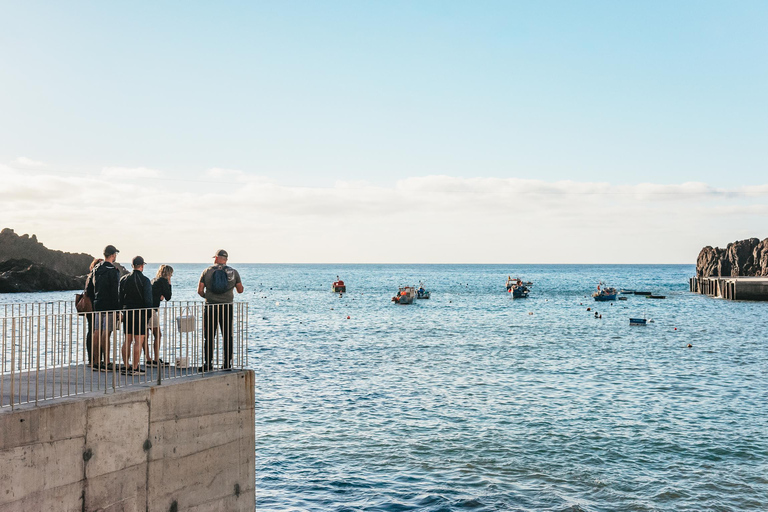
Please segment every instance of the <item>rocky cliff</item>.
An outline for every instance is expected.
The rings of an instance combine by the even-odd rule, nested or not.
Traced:
[[[697,259],[697,276],[702,277],[725,276],[768,276],[768,238],[761,241],[757,238],[752,238],[731,243],[724,249],[707,246],[702,249]]]
[[[35,235],[30,236],[26,234],[20,236],[15,233],[13,229],[5,228],[0,233],[0,262],[12,259],[25,259],[65,275],[74,276],[87,275],[93,257],[87,254],[81,253],[74,254],[46,248],[42,243],[38,242]]]
[[[69,276],[47,267],[37,264],[25,259],[12,259],[0,263],[0,293],[33,292],[71,290],[83,290],[86,276]]]

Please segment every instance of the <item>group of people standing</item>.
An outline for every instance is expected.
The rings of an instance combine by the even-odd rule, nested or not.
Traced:
[[[104,258],[93,259],[84,292],[92,302],[94,312],[86,316],[88,323],[86,343],[89,364],[95,369],[107,371],[115,369],[109,359],[109,338],[117,323],[121,321],[125,337],[121,352],[123,363],[122,371],[127,374],[144,374],[138,364],[143,350],[146,366],[164,366],[169,364],[160,358],[161,333],[159,315],[159,308],[162,301],[169,301],[172,297],[171,279],[174,269],[169,265],[161,265],[152,281],[143,274],[145,262],[142,256],[135,256],[132,261],[132,271],[121,277],[119,269],[114,265],[119,251],[112,245],[107,245],[103,252]],[[223,339],[223,358],[222,369],[231,369],[233,352],[233,310],[234,290],[243,293],[243,286],[238,272],[227,265],[228,253],[220,249],[214,257],[214,264],[206,269],[200,277],[197,293],[206,300],[203,324],[205,362],[200,371],[212,371],[215,339],[220,329]],[[147,341],[148,332],[153,336],[153,350],[151,354]]]
[[[107,245],[103,251],[104,258],[94,259],[87,279],[84,293],[91,299],[94,311],[93,315],[88,317],[87,349],[89,362],[94,368],[105,370],[114,369],[109,360],[109,337],[117,322],[121,320],[125,338],[121,351],[125,373],[143,373],[138,364],[143,350],[145,354],[145,363],[149,366],[168,365],[160,357],[161,334],[158,311],[161,301],[171,299],[172,295],[171,279],[173,274],[173,267],[162,264],[151,282],[143,273],[145,262],[142,256],[135,256],[132,261],[132,271],[120,278],[120,271],[114,264],[119,251],[112,245]],[[153,353],[151,355],[147,343],[148,332],[154,336]],[[117,310],[125,310],[122,314]]]

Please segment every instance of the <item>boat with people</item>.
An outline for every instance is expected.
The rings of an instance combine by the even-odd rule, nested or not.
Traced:
[[[617,296],[617,292],[616,288],[610,287],[606,287],[601,281],[597,286],[597,292],[593,293],[592,296],[596,301],[615,301]]]
[[[399,287],[397,295],[390,300],[396,304],[406,305],[412,304],[416,295],[416,291],[415,287],[411,286],[403,286]]]
[[[416,298],[419,299],[429,299],[430,297],[430,293],[429,291],[425,289],[423,282],[419,282],[419,288],[417,289],[417,293]]]
[[[530,291],[528,287],[533,284],[529,282],[524,282],[519,278],[515,278],[508,276],[506,287],[508,293],[511,293],[513,298],[527,298]]]
[[[514,285],[522,285],[528,287],[534,286],[532,281],[523,281],[517,277],[508,276],[506,284],[506,288],[509,292],[513,284]]]
[[[339,276],[337,276],[337,280],[332,284],[332,292],[335,293],[346,293],[346,287],[344,281],[339,278]]]

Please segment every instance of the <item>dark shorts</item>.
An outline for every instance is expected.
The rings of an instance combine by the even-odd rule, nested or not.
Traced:
[[[146,335],[147,329],[148,318],[152,311],[148,309],[143,310],[130,310],[125,312],[124,315],[123,329],[125,334],[142,335]]]

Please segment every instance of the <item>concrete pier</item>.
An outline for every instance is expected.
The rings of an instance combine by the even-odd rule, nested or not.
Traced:
[[[704,294],[708,296],[734,300],[768,301],[768,277],[692,277],[689,281],[690,291],[696,293]]]
[[[113,393],[91,392],[47,401],[42,405],[26,404],[0,410],[0,512],[27,510],[86,511],[106,510],[115,511],[204,511],[239,510],[252,512],[255,507],[254,451],[255,447],[254,375],[251,370],[202,374],[166,381],[160,387],[150,382],[116,389]]]

